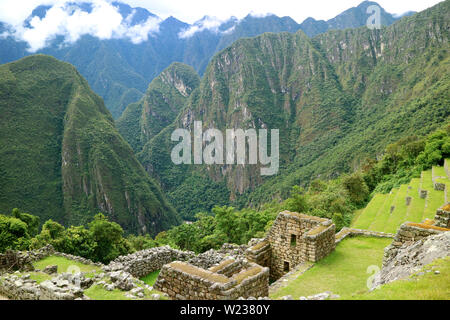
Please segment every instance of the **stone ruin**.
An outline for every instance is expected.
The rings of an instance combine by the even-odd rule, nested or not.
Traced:
[[[104,273],[94,275],[94,281],[88,285],[99,285],[110,291],[116,289],[127,291],[130,298],[144,298],[143,290],[137,283],[151,290],[153,289],[138,279],[158,270],[161,270],[154,288],[173,299],[194,300],[232,300],[240,298],[263,298],[269,296],[269,280],[279,278],[300,264],[307,261],[316,262],[328,255],[335,247],[335,225],[329,220],[286,211],[279,214],[266,239],[254,239],[247,245],[242,246],[226,244],[219,250],[211,250],[197,256],[194,252],[175,250],[168,246],[150,249],[119,257],[108,265],[96,264],[86,259],[56,252],[49,246],[37,251],[21,252],[8,252],[0,257],[0,268],[9,273],[15,270],[30,271],[34,269],[32,263],[50,255],[59,255],[76,261],[101,267]],[[0,280],[0,292],[11,298],[20,299],[43,300],[41,299],[62,300],[87,299],[83,294],[84,287],[79,284],[86,282],[82,274],[76,275],[75,281],[70,274],[58,274],[51,280],[38,284],[26,276],[19,276],[12,274]]]
[[[230,258],[208,269],[197,267],[190,263],[185,263],[178,261],[164,265],[155,284],[155,288],[167,294],[173,299],[191,300],[215,299],[259,298],[268,296],[269,279],[278,279],[300,264],[307,261],[316,262],[330,254],[335,248],[335,225],[330,220],[286,211],[279,214],[266,238],[252,244],[245,252],[244,257]]]
[[[173,299],[182,300],[235,300],[239,298],[260,297],[267,297],[269,285],[269,269],[244,260],[237,260],[231,257],[221,263],[206,270],[201,268],[196,267],[190,264],[177,261],[166,265],[162,269],[154,287],[156,289],[167,294]]]
[[[251,247],[247,251],[247,256],[249,260],[262,266],[269,267],[271,279],[275,280],[281,277],[300,264],[307,261],[316,262],[322,259],[331,253],[335,248],[335,233],[336,229],[331,220],[286,211],[279,214],[272,227],[267,238],[263,241]]]
[[[407,222],[401,225],[396,235],[392,244],[385,249],[383,264],[384,268],[393,261],[402,251],[418,242],[423,241],[432,236],[437,236],[446,233],[450,231],[450,210],[450,205],[448,204],[437,210],[436,215],[434,220],[430,220],[428,219],[421,223],[417,223]]]

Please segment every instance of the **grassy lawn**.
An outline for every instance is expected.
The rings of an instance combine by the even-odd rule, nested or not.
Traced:
[[[363,294],[343,297],[342,298],[350,300],[450,300],[450,257],[436,261],[431,265],[427,266],[423,269],[424,275],[419,275],[417,274],[409,279],[396,281],[386,285],[372,292],[368,292]],[[440,271],[440,274],[434,274],[436,270]],[[431,270],[431,272],[426,272],[427,270]]]
[[[362,237],[348,238],[339,244],[334,252],[324,259],[315,264],[315,266],[296,279],[290,282],[286,287],[282,288],[271,295],[271,298],[278,299],[284,296],[291,295],[295,300],[302,296],[307,296],[329,291],[342,296],[348,296],[355,293],[364,293],[367,289],[367,282],[369,278],[374,273],[368,273],[368,266],[376,266],[381,267],[385,247],[389,245],[392,241],[391,239],[385,239]]]
[[[153,272],[146,276],[140,279],[140,280],[144,281],[147,285],[152,286],[153,286],[156,281],[158,276],[160,272],[160,270],[156,270],[158,271]]]
[[[101,271],[100,267],[89,265],[83,264],[63,257],[53,256],[49,256],[37,262],[33,263],[33,264],[36,269],[43,270],[50,265],[58,265],[58,273],[62,273],[67,272],[71,269],[79,270],[81,272],[96,272]]]

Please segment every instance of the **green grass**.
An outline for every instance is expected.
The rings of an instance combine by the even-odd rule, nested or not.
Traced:
[[[445,202],[445,193],[442,191],[437,191],[433,188],[428,190],[428,196],[426,200],[427,206],[425,209],[423,219],[421,220],[428,219],[433,219],[435,218],[436,210],[442,206]]]
[[[423,171],[420,179],[418,178],[412,179],[409,185],[403,185],[398,189],[393,189],[391,194],[387,195],[381,194],[376,194],[372,200],[367,206],[354,220],[352,227],[355,228],[391,233],[395,233],[402,224],[407,221],[412,222],[419,223],[427,219],[433,220],[437,209],[443,205],[445,201],[445,192],[434,190],[432,178],[432,170]],[[428,191],[428,195],[427,199],[421,199],[419,196],[419,187]],[[434,167],[435,176],[439,176],[446,173],[443,167]],[[406,206],[406,196],[413,197],[410,206]],[[441,180],[450,184],[450,180],[446,178]],[[391,206],[395,206],[395,210],[391,213]]]
[[[432,178],[432,172],[431,170],[427,170],[427,171],[422,172],[422,189],[427,190],[429,191],[434,189]]]
[[[94,285],[89,288],[89,289],[85,290],[84,294],[93,300],[132,300],[126,297],[125,296],[125,292],[117,289],[112,290],[114,291],[109,291],[105,290],[102,286]]]
[[[80,273],[81,272],[91,273],[101,271],[100,267],[89,265],[84,264],[62,257],[54,256],[50,256],[38,261],[33,264],[36,269],[43,270],[50,265],[58,265],[58,273],[62,273],[70,271],[69,267],[74,268],[72,267],[79,268]]]
[[[140,280],[144,281],[147,285],[153,286],[156,281],[158,276],[160,272],[160,270],[156,270],[158,271],[153,272],[146,276],[140,279]]]
[[[447,175],[444,167],[436,166],[433,167],[434,173],[434,177],[447,177]]]
[[[364,210],[356,222],[354,227],[360,229],[368,229],[371,224],[375,219],[379,210],[387,200],[388,196],[387,194],[376,194],[372,200]]]
[[[51,280],[52,278],[52,276],[41,272],[33,272],[28,274],[30,274],[30,279],[31,279],[37,282],[38,284],[43,282],[47,280]]]
[[[100,300],[104,301],[111,300],[134,300],[124,296],[128,293],[117,289],[110,291],[105,290],[102,286],[95,285],[88,288],[90,289],[85,290],[84,294],[93,300]],[[161,292],[154,290],[151,291],[145,288],[144,287],[144,291],[147,300],[153,294],[159,294],[162,300],[167,300],[167,298],[163,296]]]
[[[350,300],[354,299],[355,300],[450,300],[450,257],[438,260],[423,269],[424,275],[419,276],[418,273],[409,279],[396,281],[383,286],[382,287],[371,292],[367,292],[362,294],[345,296],[341,297],[343,299]],[[440,274],[434,274],[436,270],[440,271]],[[430,269],[433,272],[425,272]]]
[[[376,266],[381,267],[385,247],[389,245],[392,241],[391,239],[385,239],[362,237],[346,238],[337,246],[336,250],[327,257],[315,264],[312,268],[296,279],[290,282],[286,287],[282,288],[271,295],[271,298],[278,299],[289,294],[295,299],[299,299],[300,296],[307,296],[329,291],[342,296],[351,294],[364,292],[367,288],[367,279],[374,274],[367,273],[369,266]]]
[[[419,222],[423,221],[424,212],[425,206],[425,199],[420,198],[418,192],[420,184],[420,179],[413,179],[410,184],[411,188],[413,189],[409,190],[409,195],[413,198],[409,208],[408,211],[407,220],[413,222]]]
[[[382,231],[390,233],[396,233],[401,224],[407,221],[406,220],[407,211],[406,200],[407,195],[408,187],[407,185],[402,185],[399,190],[396,198],[393,204],[395,208],[387,222]]]
[[[371,223],[370,230],[375,231],[383,231],[391,215],[390,211],[391,207],[394,203],[396,200],[398,196],[399,189],[393,189],[391,193],[388,197],[388,200],[381,209],[375,220]]]

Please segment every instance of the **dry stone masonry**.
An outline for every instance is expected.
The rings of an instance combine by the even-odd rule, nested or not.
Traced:
[[[322,259],[332,252],[335,248],[335,226],[330,220],[286,211],[279,214],[272,227],[267,238],[247,250],[247,256],[249,260],[260,265],[270,268],[270,274],[272,279],[278,279],[300,264],[307,261],[316,262]]]
[[[448,256],[450,252],[450,229],[448,225],[449,211],[450,207],[448,204],[437,210],[435,220],[427,220],[420,224],[408,222],[404,223],[399,229],[392,244],[385,249],[382,272],[376,278],[374,282],[374,287],[402,278],[406,277],[414,271],[438,258]]]
[[[269,269],[244,260],[236,260],[230,257],[229,259],[214,267],[207,269],[199,268],[187,263],[176,261],[164,266],[154,286],[154,288],[167,294],[173,299],[182,300],[235,300],[239,298],[260,297],[267,297],[269,285]]]
[[[439,227],[450,229],[450,203],[438,209],[435,218],[435,225]]]

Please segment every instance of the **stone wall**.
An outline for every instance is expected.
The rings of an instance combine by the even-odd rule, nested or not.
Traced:
[[[271,250],[270,255],[270,270],[272,279],[278,279],[299,264],[306,261],[316,262],[331,253],[335,248],[335,225],[329,220],[286,211],[279,214],[270,231],[267,240],[270,245]],[[249,254],[249,258],[252,259],[252,254]],[[264,255],[268,254],[267,251]]]
[[[121,256],[111,262],[108,266],[104,267],[105,272],[111,271],[122,270],[130,274],[136,278],[142,278],[155,271],[161,270],[163,266],[174,261],[186,261],[195,257],[195,252],[183,251],[173,249],[168,246],[163,247],[153,248],[141,251],[125,256]]]
[[[269,285],[269,269],[255,264],[243,261],[239,262],[230,259],[227,263],[208,269],[208,270],[199,268],[187,263],[176,261],[163,267],[155,284],[154,288],[167,294],[173,299],[180,300],[237,300],[238,298],[261,297],[267,297]],[[240,268],[236,268],[239,264]]]
[[[395,235],[395,234],[381,232],[358,229],[344,227],[340,232],[336,234],[336,245],[341,242],[347,237],[362,236],[381,238],[389,238],[394,239]]]
[[[435,220],[435,225],[439,227],[450,229],[450,204],[448,204],[438,209],[436,213]]]
[[[391,261],[396,257],[398,253],[402,248],[410,246],[416,242],[423,240],[431,236],[439,235],[450,231],[450,229],[443,228],[433,225],[434,221],[427,220],[423,223],[419,224],[408,222],[404,223],[399,229],[396,235],[392,244],[385,249],[384,257],[383,262],[383,266],[384,266]]]
[[[4,254],[0,254],[0,272],[8,272],[15,271],[19,270],[30,271],[34,270],[32,263],[40,260],[50,255],[56,254],[52,246],[49,245],[38,250],[32,251],[24,251],[24,252],[8,250]]]
[[[10,274],[0,277],[0,294],[7,296],[9,299],[18,300],[77,300],[88,299],[84,296],[84,292],[82,288],[67,280],[62,278],[65,275],[60,275],[50,280],[45,281],[39,284],[35,281],[31,279],[29,275],[23,275]],[[93,280],[89,279],[91,284]]]
[[[271,246],[269,242],[266,240],[264,240],[260,242],[247,249],[246,254],[246,256],[249,261],[265,267],[270,267],[271,263]]]

